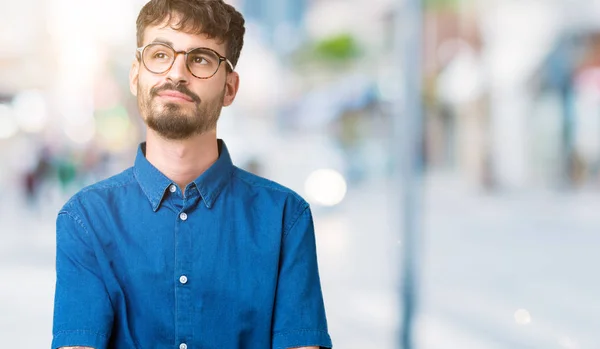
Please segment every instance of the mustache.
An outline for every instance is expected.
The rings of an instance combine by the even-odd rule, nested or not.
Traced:
[[[195,102],[199,104],[201,101],[200,97],[191,91],[186,87],[182,85],[177,85],[170,83],[166,83],[159,87],[155,87],[151,88],[150,92],[151,96],[156,97],[160,92],[165,91],[175,91],[184,94],[190,98]]]

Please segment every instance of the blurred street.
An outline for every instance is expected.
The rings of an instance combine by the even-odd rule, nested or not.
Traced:
[[[244,45],[234,71],[240,75],[240,88],[233,104],[221,111],[217,135],[226,141],[235,165],[293,189],[311,204],[315,221],[320,272],[331,336],[336,349],[600,349],[600,280],[594,271],[600,260],[600,112],[600,1],[574,0],[224,0],[241,11],[245,19]],[[147,126],[139,109],[139,99],[130,92],[130,68],[135,65],[137,43],[136,17],[147,0],[108,0],[91,3],[74,0],[0,0],[0,202],[0,348],[49,348],[51,340],[54,280],[55,219],[59,208],[78,190],[131,166],[138,144],[146,139]],[[401,207],[404,195],[395,182],[408,173],[423,173],[423,205],[412,212]],[[414,273],[415,289],[402,281]],[[190,75],[192,88],[207,86]],[[413,254],[417,256],[413,273],[407,272]]]
[[[552,349],[597,348],[599,343],[600,309],[600,279],[594,274],[595,266],[600,264],[600,255],[596,250],[600,242],[600,221],[597,217],[600,199],[597,192],[563,194],[538,191],[529,191],[489,195],[477,192],[449,175],[431,175],[426,180],[424,235],[421,240],[421,292],[416,334],[419,349],[463,348],[490,349],[539,348]],[[321,276],[332,337],[337,348],[350,349],[370,348],[391,349],[396,347],[398,316],[397,282],[400,242],[399,233],[391,229],[398,212],[396,198],[389,196],[390,182],[372,181],[350,189],[343,204],[331,210],[315,210]],[[45,348],[50,342],[54,276],[54,216],[60,205],[60,200],[26,216],[18,214],[25,209],[17,195],[8,191],[0,207],[1,236],[0,257],[0,337],[3,347]]]

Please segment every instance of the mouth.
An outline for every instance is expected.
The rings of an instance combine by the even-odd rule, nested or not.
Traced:
[[[162,98],[167,99],[178,102],[193,102],[193,99],[186,95],[182,93],[175,91],[163,91],[158,94],[158,96]]]

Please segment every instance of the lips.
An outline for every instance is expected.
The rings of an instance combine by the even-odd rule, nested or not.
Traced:
[[[190,102],[193,102],[193,99],[186,95],[182,93],[175,91],[163,91],[158,94],[160,97],[164,97],[172,99]]]

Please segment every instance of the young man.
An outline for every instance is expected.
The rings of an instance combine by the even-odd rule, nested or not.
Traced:
[[[56,286],[52,348],[242,349],[331,348],[318,272],[313,224],[309,205],[291,190],[237,168],[232,164],[225,142],[216,138],[216,126],[221,109],[234,101],[239,85],[239,76],[235,69],[243,43],[244,19],[234,8],[220,0],[152,0],[142,8],[137,21],[137,54],[130,72],[130,89],[137,97],[140,113],[147,126],[147,141],[139,146],[134,166],[113,177],[83,189],[66,203],[57,217]]]

